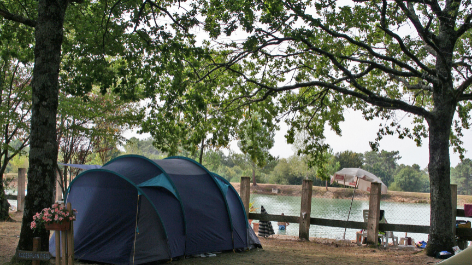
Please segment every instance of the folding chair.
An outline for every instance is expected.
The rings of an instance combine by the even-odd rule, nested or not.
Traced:
[[[388,238],[392,238],[393,243],[395,246],[398,245],[398,237],[395,237],[391,231],[388,231],[384,233],[378,233],[378,237],[381,241],[381,245],[385,247],[389,246],[388,245]],[[367,231],[363,231],[363,233],[359,234],[356,238],[356,244],[361,245],[363,241],[367,236]],[[379,223],[386,223],[385,215],[384,214],[384,210],[380,210],[380,218]],[[363,210],[363,214],[364,222],[367,223],[368,221],[369,210]]]

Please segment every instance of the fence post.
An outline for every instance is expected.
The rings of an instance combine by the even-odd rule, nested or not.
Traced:
[[[250,191],[250,177],[241,177],[240,184],[240,196],[244,206],[246,213],[246,214],[249,219],[249,211]]]
[[[26,168],[18,168],[18,181],[17,190],[18,188],[17,197],[17,211],[24,211],[25,192],[26,180]]]
[[[313,181],[311,180],[305,180],[307,179],[303,180],[302,188],[301,205],[300,215],[299,228],[299,239],[309,241],[310,218],[311,214],[312,191],[312,186]]]
[[[371,183],[370,197],[369,202],[369,211],[367,227],[367,244],[377,244],[379,227],[380,208],[381,188],[381,183]]]
[[[452,213],[452,228],[453,234],[455,237],[456,233],[456,224],[457,206],[457,185],[455,184],[451,184],[451,195]]]
[[[67,241],[67,246],[68,250],[67,251],[68,255],[67,260],[68,258],[68,263],[69,265],[73,265],[74,263],[74,238],[73,221],[71,221],[70,224],[70,230],[67,231],[68,236],[67,237],[68,243]],[[67,209],[71,212],[73,211],[70,201],[67,204]]]
[[[60,235],[60,231],[55,231],[55,239],[56,257],[56,263],[54,263],[58,265],[62,264],[61,261],[61,247],[60,243],[61,239]]]
[[[34,237],[33,240],[33,252],[36,252],[41,250],[40,247],[41,243],[40,245],[41,238],[39,237]],[[32,265],[40,265],[40,260],[33,260],[32,263]]]
[[[55,201],[62,201],[63,199],[63,197],[61,185],[62,181],[61,180],[61,176],[59,172],[57,172],[56,175],[56,188]]]

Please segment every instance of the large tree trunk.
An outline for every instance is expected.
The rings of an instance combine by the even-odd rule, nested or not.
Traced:
[[[9,215],[9,211],[10,205],[7,200],[5,195],[3,183],[3,175],[4,174],[0,175],[0,221],[5,221],[10,219]]]
[[[34,236],[41,236],[41,249],[48,249],[49,231],[34,232],[29,228],[33,215],[44,208],[52,206],[53,198],[54,184],[56,176],[58,147],[56,135],[56,118],[58,103],[58,77],[61,58],[61,48],[63,37],[63,29],[64,17],[68,1],[62,0],[38,0],[38,16],[35,31],[35,63],[33,71],[32,90],[32,106],[31,127],[27,195],[25,199],[25,208],[18,247],[21,250],[31,250]]]
[[[428,120],[429,126],[429,163],[428,168],[430,180],[431,211],[430,222],[430,231],[427,249],[427,255],[431,256],[435,256],[437,252],[446,250],[451,252],[454,245],[454,238],[452,228],[452,211],[456,210],[452,208],[450,182],[450,169],[449,142],[450,130],[455,107],[449,105],[441,109],[434,111],[435,115],[434,119]]]

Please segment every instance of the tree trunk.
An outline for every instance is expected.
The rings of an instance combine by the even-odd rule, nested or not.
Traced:
[[[25,199],[25,206],[18,249],[23,250],[32,250],[33,237],[41,236],[41,249],[48,249],[49,242],[49,231],[42,228],[41,232],[31,230],[30,225],[34,214],[51,205],[53,201],[54,184],[56,177],[58,146],[56,135],[56,118],[58,103],[58,76],[61,58],[61,47],[63,39],[63,29],[64,17],[68,1],[46,0],[38,0],[38,16],[35,31],[35,62],[33,71],[32,90],[32,106],[31,127],[27,195]]]
[[[428,168],[430,180],[431,211],[430,222],[430,232],[427,247],[427,255],[431,256],[435,256],[438,251],[448,251],[452,253],[452,248],[454,245],[454,238],[452,228],[452,212],[452,208],[450,184],[450,168],[449,145],[449,139],[454,109],[451,105],[434,111],[435,117],[428,121],[429,125],[429,163]]]
[[[253,186],[257,186],[255,172],[255,165],[253,162],[252,173]]]
[[[202,166],[203,165],[203,161],[204,147],[204,142],[205,138],[202,138],[201,142],[200,153],[199,162]]]
[[[9,204],[7,199],[6,198],[3,183],[3,175],[0,175],[0,221],[6,221],[10,219],[9,212],[10,204]]]

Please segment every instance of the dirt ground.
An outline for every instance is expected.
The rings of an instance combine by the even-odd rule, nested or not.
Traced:
[[[326,264],[330,265],[339,264],[413,264],[417,265],[422,264],[434,264],[440,261],[425,255],[424,251],[400,249],[391,246],[386,249],[380,248],[374,248],[363,246],[358,246],[354,243],[340,244],[328,239],[311,238],[310,242],[304,242],[298,241],[296,237],[276,235],[269,238],[260,238],[263,248],[248,251],[241,253],[225,252],[227,253],[217,253],[216,257],[196,258],[181,259],[173,261],[174,264],[276,264]],[[14,254],[19,238],[22,215],[16,212],[12,212],[12,216],[17,222],[0,222],[0,264],[15,265],[9,262]],[[88,264],[77,261],[75,264]]]

